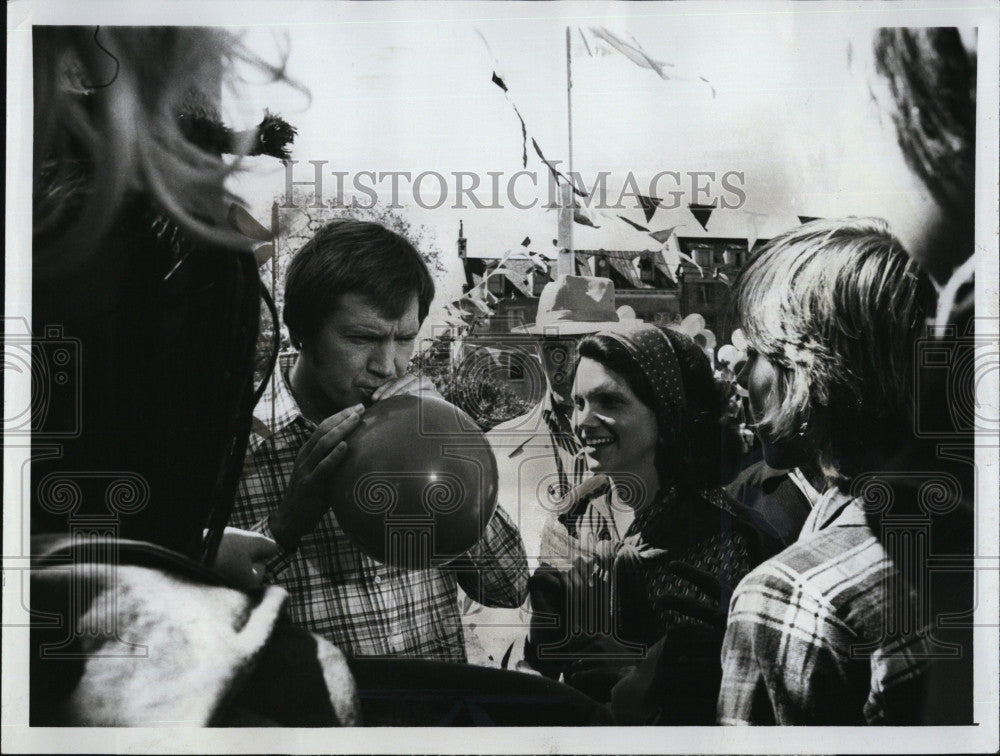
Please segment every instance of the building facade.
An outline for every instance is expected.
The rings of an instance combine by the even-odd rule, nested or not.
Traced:
[[[682,260],[673,270],[661,250],[576,250],[575,265],[577,275],[602,276],[614,281],[616,306],[630,306],[638,319],[668,326],[695,312],[703,316],[719,347],[728,342],[735,325],[729,289],[748,257],[746,237],[677,237]],[[512,332],[513,328],[534,322],[539,296],[544,286],[556,277],[556,259],[540,263],[537,255],[510,256],[503,263],[503,272],[497,273],[502,257],[470,256],[461,224],[457,246],[465,274],[465,292],[487,280],[486,289],[496,299],[491,316],[478,317],[458,357],[464,364],[492,365],[491,377],[505,382],[519,396],[534,402],[544,394],[545,382],[533,337]],[[755,249],[767,240],[758,240]]]

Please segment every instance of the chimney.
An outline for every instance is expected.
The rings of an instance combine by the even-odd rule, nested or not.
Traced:
[[[457,246],[459,258],[462,260],[466,259],[467,245],[467,241],[465,237],[464,238],[463,222],[464,221],[460,220],[459,233],[458,235]]]

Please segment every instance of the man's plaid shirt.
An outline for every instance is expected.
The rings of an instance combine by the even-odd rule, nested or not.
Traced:
[[[268,563],[267,579],[286,588],[290,594],[289,607],[291,620],[325,637],[350,654],[362,656],[407,656],[459,662],[466,662],[465,644],[458,611],[457,586],[484,605],[518,607],[527,596],[527,564],[522,538],[506,513],[498,507],[481,540],[469,551],[466,571],[444,569],[404,570],[382,564],[364,554],[340,528],[332,512],[326,513],[313,533],[303,538],[297,551],[280,553]],[[267,517],[278,506],[290,478],[297,453],[317,427],[302,415],[281,373],[274,382],[275,394],[265,393],[255,411],[255,417],[268,425],[270,436],[252,435],[230,524],[272,537]]]
[[[732,598],[722,657],[723,673],[718,710],[720,724],[844,725],[905,724],[920,720],[929,649],[925,628],[918,623],[904,631],[890,632],[890,626],[906,628],[918,605],[916,594],[870,527],[859,501],[832,488],[819,498],[796,543],[752,571],[738,586]]]

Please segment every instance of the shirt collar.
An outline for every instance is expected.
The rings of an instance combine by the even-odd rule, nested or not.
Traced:
[[[548,422],[555,421],[561,426],[569,424],[569,411],[556,403],[551,392],[547,391],[541,402],[543,418]]]
[[[788,471],[788,477],[799,489],[807,500],[810,507],[814,507],[820,499],[822,495],[820,491],[813,486],[800,468],[794,468]]]
[[[821,494],[815,503],[801,530],[800,539],[812,534],[831,527],[856,526],[862,526],[867,524],[864,512],[858,500],[849,494],[840,491],[838,487],[833,486]]]
[[[254,409],[254,427],[255,431],[250,440],[250,450],[256,450],[263,441],[281,432],[295,421],[300,420],[309,431],[315,428],[315,424],[304,416],[294,398],[289,383],[288,370],[276,368],[275,373],[267,385],[268,386]]]

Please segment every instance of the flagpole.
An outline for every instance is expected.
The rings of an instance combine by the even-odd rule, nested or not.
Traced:
[[[573,178],[573,146],[572,123],[572,97],[571,93],[572,87],[571,54],[571,40],[570,29],[567,25],[566,30],[566,49],[567,71],[568,139],[568,164],[570,181],[572,182]]]
[[[566,26],[567,101],[568,111],[568,164],[570,188],[563,192],[563,203],[573,203],[572,185],[573,177],[573,150],[572,127],[572,99],[571,92],[572,86],[571,63],[571,36],[570,27]],[[575,274],[575,253],[574,248],[572,210],[568,209],[563,211],[570,214],[566,236],[566,247],[560,252],[557,269],[560,274]]]
[[[271,277],[271,294],[272,302],[277,302],[278,250],[279,224],[279,207],[276,200],[272,202],[271,215],[271,227],[273,250]],[[271,380],[271,433],[275,432],[276,424],[276,403],[274,399],[276,395],[276,385],[281,370],[280,359],[280,345],[281,335],[279,323],[272,323],[273,336],[278,340],[276,362],[272,369]]]

